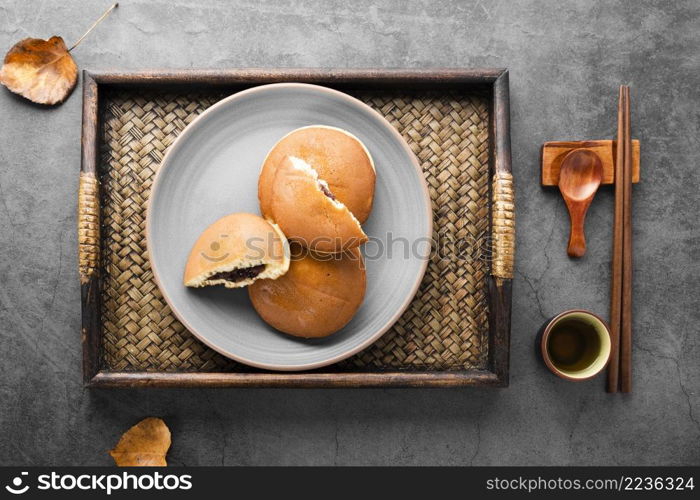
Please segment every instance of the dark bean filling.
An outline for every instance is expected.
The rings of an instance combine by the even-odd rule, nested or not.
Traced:
[[[319,186],[322,192],[328,197],[332,200],[336,200],[335,196],[333,194],[324,183],[318,182]]]
[[[236,282],[248,279],[254,278],[264,271],[266,265],[262,264],[260,265],[244,268],[235,269],[231,271],[220,272],[215,274],[207,279],[211,281],[218,280],[225,280],[231,282]]]

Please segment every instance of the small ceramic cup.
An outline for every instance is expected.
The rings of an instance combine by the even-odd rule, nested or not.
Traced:
[[[542,327],[539,340],[540,352],[546,366],[556,375],[564,379],[574,381],[586,380],[595,376],[605,368],[609,360],[611,352],[611,342],[609,329],[604,321],[596,315],[588,311],[582,310],[570,310],[561,313],[553,318]]]

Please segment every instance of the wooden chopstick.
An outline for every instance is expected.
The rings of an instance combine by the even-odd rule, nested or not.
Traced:
[[[620,392],[631,392],[632,386],[632,267],[632,172],[630,121],[630,102],[629,87],[625,86],[625,105],[624,116],[625,122],[624,133],[623,206],[623,259],[622,298],[620,342]]]
[[[616,146],[616,158],[614,174],[615,204],[613,238],[612,277],[611,294],[610,319],[611,347],[611,355],[608,368],[607,391],[613,393],[618,392],[620,360],[620,340],[622,293],[623,256],[623,189],[624,140],[625,134],[624,130],[626,122],[624,115],[626,107],[625,102],[626,97],[622,85],[619,90],[618,109],[618,126]]]

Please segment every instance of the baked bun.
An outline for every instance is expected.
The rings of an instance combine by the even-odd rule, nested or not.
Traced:
[[[258,279],[274,280],[287,272],[290,262],[288,244],[284,235],[277,226],[256,215],[245,213],[237,213],[223,217],[212,224],[201,234],[191,250],[185,269],[183,281],[187,287],[201,287],[221,284],[228,288],[237,288],[249,285]]]
[[[281,332],[300,337],[324,337],[336,332],[345,326],[354,316],[361,304],[365,294],[366,284],[366,274],[362,257],[359,249],[350,250],[344,254],[330,255],[319,255],[292,243],[291,248],[293,257],[288,272],[277,280],[258,280],[249,287],[249,296],[256,311],[264,321]]]
[[[349,132],[328,126],[315,125],[297,129],[283,137],[270,151],[264,160],[259,181],[258,192],[263,217],[270,218],[272,199],[272,191],[270,186],[274,180],[276,170],[286,157],[292,156],[302,159],[312,166],[339,202],[345,205],[362,224],[366,221],[372,209],[376,175],[372,157],[361,141]]]
[[[336,199],[326,183],[320,179],[315,169],[302,159],[291,156],[283,159],[276,170],[273,181],[267,186],[272,196],[267,217],[276,222],[287,237],[315,251],[323,253],[336,253],[357,247],[368,239],[361,227],[359,222],[347,207]]]

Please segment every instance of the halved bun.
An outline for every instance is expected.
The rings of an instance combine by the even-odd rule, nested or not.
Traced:
[[[272,194],[268,217],[276,222],[287,237],[315,251],[325,253],[336,253],[357,247],[368,239],[361,227],[359,222],[344,204],[335,199],[327,184],[320,178],[314,168],[303,160],[292,156],[283,159],[281,165],[277,168],[273,182],[269,186]]]
[[[292,260],[288,273],[276,280],[258,280],[249,287],[249,295],[255,309],[263,320],[281,332],[300,337],[324,337],[336,332],[345,326],[353,317],[362,303],[366,288],[366,274],[361,253],[357,248],[343,254],[329,255],[319,255],[292,243]]]
[[[236,213],[221,218],[205,229],[192,248],[185,269],[183,281],[186,287],[200,287],[221,284],[228,288],[237,288],[249,285],[258,279],[275,279],[286,273],[289,267],[289,248],[285,236],[276,224],[271,223],[256,215],[245,213]]]
[[[372,157],[361,141],[349,132],[329,126],[314,125],[294,130],[281,139],[270,151],[264,160],[259,181],[258,193],[262,215],[269,219],[273,197],[270,186],[274,180],[276,170],[286,157],[293,156],[301,159],[312,165],[337,199],[347,207],[362,224],[366,221],[372,209],[376,175]]]

